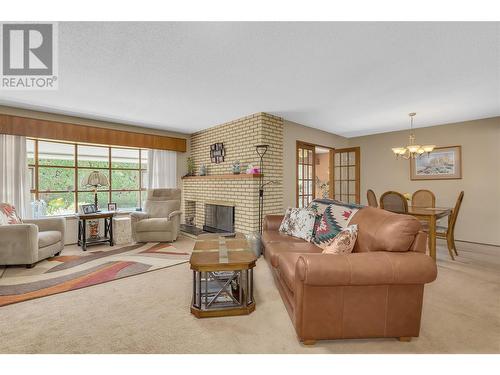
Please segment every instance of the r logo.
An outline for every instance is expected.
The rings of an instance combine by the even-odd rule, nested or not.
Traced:
[[[2,44],[3,48],[3,76],[25,76],[29,75],[44,76],[51,76],[53,73],[53,24],[4,24],[2,32],[3,36]]]

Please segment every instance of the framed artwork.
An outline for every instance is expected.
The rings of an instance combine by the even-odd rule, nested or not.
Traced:
[[[96,213],[96,208],[94,204],[86,204],[81,206],[83,214],[89,214]]]
[[[109,211],[116,211],[117,209],[117,204],[115,203],[109,203],[107,204],[108,210]]]
[[[225,152],[225,151],[223,143],[216,143],[211,145],[210,146],[210,158],[212,163],[219,163],[224,162]]]
[[[462,179],[462,167],[461,146],[449,146],[447,147],[436,147],[429,155],[423,154],[419,159],[410,159],[410,180],[435,180],[458,179]]]

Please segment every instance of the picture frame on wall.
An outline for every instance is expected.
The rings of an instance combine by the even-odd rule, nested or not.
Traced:
[[[223,143],[216,143],[211,145],[210,146],[210,159],[212,163],[219,163],[224,162],[225,152],[225,151]]]
[[[410,180],[437,180],[460,179],[462,178],[462,158],[461,145],[456,146],[438,147],[428,154],[423,154],[420,158],[414,159],[410,159]]]

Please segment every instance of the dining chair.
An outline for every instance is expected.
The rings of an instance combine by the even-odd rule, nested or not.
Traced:
[[[414,192],[412,196],[412,206],[416,207],[433,208],[435,207],[435,203],[436,199],[434,194],[431,190],[422,189]]]
[[[406,199],[403,194],[395,191],[387,191],[381,195],[380,200],[380,208],[393,212],[398,213],[408,213],[408,204]]]
[[[464,195],[464,191],[461,191],[458,197],[452,212],[449,216],[448,223],[447,227],[438,225],[436,228],[436,237],[441,238],[445,238],[447,241],[447,245],[450,256],[454,261],[454,254],[458,256],[458,253],[456,249],[454,237],[454,231],[459,212],[463,199]],[[424,227],[424,231],[428,232],[428,227]]]
[[[367,192],[367,198],[368,204],[369,206],[377,208],[378,206],[378,204],[376,196],[373,190],[372,189],[368,189]]]

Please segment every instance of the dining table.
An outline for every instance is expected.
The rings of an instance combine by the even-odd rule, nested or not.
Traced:
[[[437,207],[433,207],[425,208],[427,207],[408,206],[408,210],[407,214],[413,216],[422,221],[427,221],[429,226],[428,231],[428,235],[429,255],[436,261],[436,236],[437,220],[441,219],[452,214],[452,208]]]

